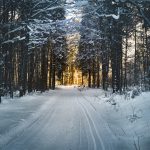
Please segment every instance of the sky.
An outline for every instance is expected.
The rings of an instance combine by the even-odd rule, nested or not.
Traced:
[[[77,45],[80,39],[80,34],[79,30],[81,25],[82,18],[82,14],[83,6],[82,1],[78,2],[77,2],[73,0],[67,0],[66,3],[66,12],[65,16],[67,21],[66,20],[65,27],[66,29],[67,27],[67,42],[69,46],[69,44],[73,45],[73,44]]]

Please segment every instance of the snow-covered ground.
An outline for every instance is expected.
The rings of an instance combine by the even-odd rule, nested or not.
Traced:
[[[127,97],[118,95],[110,95],[99,89],[86,89],[82,90],[72,87],[61,87],[54,91],[49,91],[42,94],[38,93],[25,96],[25,97],[12,100],[3,99],[3,102],[0,106],[0,150],[149,150],[150,146],[150,105],[149,101],[150,93],[143,93],[134,99]]]

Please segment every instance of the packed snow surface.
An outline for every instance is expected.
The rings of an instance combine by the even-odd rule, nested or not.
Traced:
[[[3,102],[0,106],[0,150],[135,150],[149,150],[150,146],[150,106],[149,99],[150,93],[144,93],[132,100],[129,96],[112,95],[99,89],[86,89],[71,87],[61,87],[54,91],[49,91],[42,94],[38,93],[30,95],[10,101],[3,98]]]

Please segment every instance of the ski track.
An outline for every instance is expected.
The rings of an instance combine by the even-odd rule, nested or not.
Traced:
[[[0,141],[0,149],[2,145],[2,147],[8,147],[6,146],[12,143],[16,143],[14,142],[23,135],[25,131],[32,127],[33,126],[38,122],[42,122],[42,119],[44,122],[45,117],[48,116],[48,118],[51,114],[52,116],[52,111],[50,112],[49,109],[45,109],[48,108],[52,108],[50,109],[53,110],[53,106],[54,106],[56,102],[55,101],[53,105],[53,101],[49,101],[43,105],[39,111],[32,114],[29,118],[29,119],[22,122],[20,124],[10,131],[7,132]],[[5,148],[3,149],[5,150]]]
[[[82,93],[75,89],[60,89],[55,91],[52,96],[46,98],[49,98],[49,100],[45,102],[37,112],[28,117],[28,119],[24,121],[16,127],[1,137],[0,142],[0,150],[117,150],[118,139],[113,133],[105,119],[98,113],[97,109],[94,105],[94,103],[91,103],[90,100],[86,99]]]
[[[95,117],[98,117],[98,119],[101,123],[101,124],[105,125],[104,126],[107,130],[107,131],[112,138],[113,140],[117,140],[113,133],[108,125],[108,124],[105,120],[100,113],[98,113],[95,106],[86,98],[85,98],[83,94],[81,92],[81,94],[83,98],[86,102],[87,103],[82,104],[86,106],[87,104],[91,105],[91,107],[93,110],[95,114]],[[92,118],[92,117],[91,116],[91,118]]]
[[[88,123],[89,128],[90,130],[90,134],[91,134],[94,147],[94,150],[97,150],[96,137],[97,136],[98,137],[100,142],[102,146],[102,150],[105,150],[104,145],[102,141],[97,132],[96,126],[95,125],[92,119],[89,115],[89,113],[86,108],[85,108],[81,102],[80,103],[78,99],[78,104],[79,104],[85,116]],[[95,132],[95,136],[94,134]]]
[[[122,149],[120,150],[124,149],[126,150],[129,149],[127,150],[133,149],[131,143],[130,144],[125,143],[125,141],[121,141],[122,140],[120,138],[116,136],[105,119],[101,114],[101,113],[97,111],[98,109],[94,106],[95,105],[91,103],[89,99],[84,96],[82,92],[79,92],[80,96],[80,101],[82,101],[82,106],[85,107],[85,108],[90,116],[91,120],[92,119],[95,126],[97,125],[96,129],[97,133],[97,134],[99,137],[99,139],[103,145],[104,150],[115,150],[120,149],[118,150]],[[122,145],[124,146],[120,146],[119,141],[120,143],[122,142]],[[112,142],[108,144],[108,140]],[[94,117],[94,121],[93,119]],[[102,140],[103,138],[103,142]]]

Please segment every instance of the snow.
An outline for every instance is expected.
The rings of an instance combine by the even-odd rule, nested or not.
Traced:
[[[18,98],[11,100],[3,97],[3,102],[0,106],[0,149],[5,150],[34,150],[32,149],[41,150],[88,150],[131,150],[138,149],[149,150],[150,144],[150,119],[149,115],[150,113],[149,92],[142,93],[141,95],[131,99],[129,95],[125,96],[125,95],[112,94],[109,92],[105,92],[100,89],[79,88],[70,86],[62,86],[53,91],[48,91],[44,93],[38,93],[27,95],[22,98]]]
[[[149,135],[150,127],[150,119],[149,115],[150,111],[150,106],[149,101],[150,93],[148,92],[143,93],[139,96],[134,99],[127,97],[125,100],[125,95],[109,95],[109,93],[106,93],[102,91],[100,93],[99,90],[90,90],[90,92],[83,91],[83,94],[86,99],[87,100],[93,105],[98,113],[99,114],[104,118],[105,122],[116,137],[119,141],[123,141],[127,143],[131,146],[126,149],[137,149],[134,147],[138,147],[138,139],[139,141],[139,147],[144,150],[148,150],[150,145],[150,133]]]

